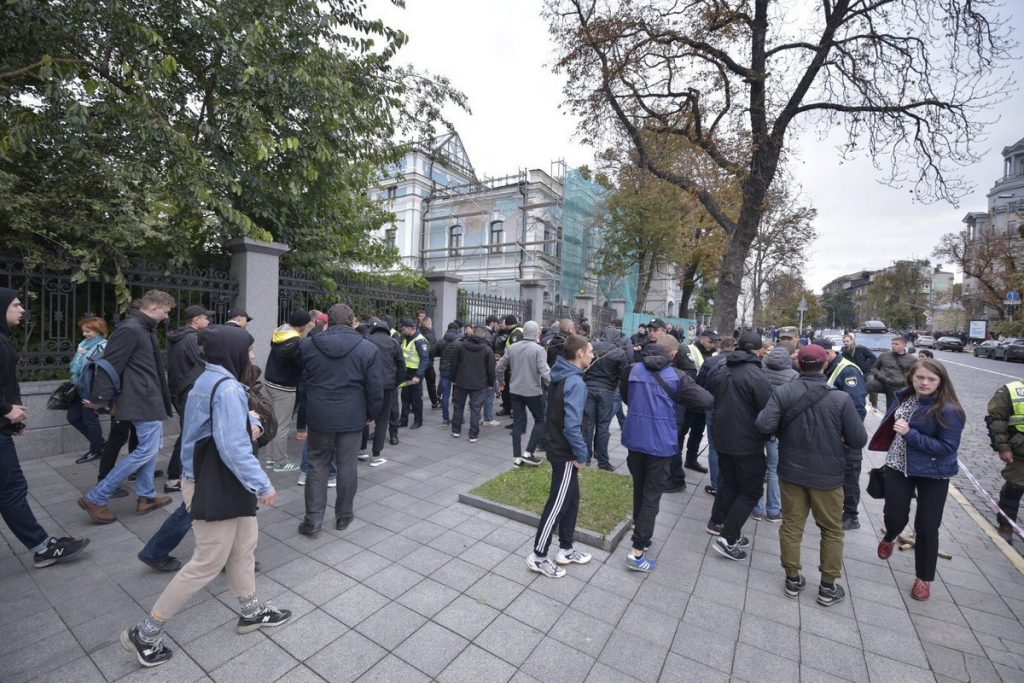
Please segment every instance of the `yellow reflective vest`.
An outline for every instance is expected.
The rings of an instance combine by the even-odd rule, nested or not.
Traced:
[[[427,342],[424,336],[418,333],[416,336],[402,343],[402,349],[406,368],[414,370],[418,369],[420,364],[420,355],[416,345],[418,341]]]
[[[1016,380],[1006,384],[1009,394],[1013,411],[1013,415],[1009,417],[1008,422],[1009,426],[1015,429],[1019,432],[1024,432],[1024,381]]]

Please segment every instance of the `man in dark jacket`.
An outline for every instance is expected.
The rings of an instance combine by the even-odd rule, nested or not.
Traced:
[[[867,377],[871,372],[877,360],[877,356],[871,351],[864,346],[856,344],[856,339],[854,333],[846,333],[843,338],[842,354],[844,358],[853,362],[859,367],[864,377]]]
[[[915,357],[907,351],[907,338],[899,336],[894,338],[891,343],[891,351],[880,353],[872,370],[872,379],[868,382],[871,392],[878,391],[885,394],[886,400],[886,412],[895,404],[895,392],[906,386],[906,376],[916,361]]]
[[[265,366],[264,380],[267,396],[274,408],[274,413],[278,426],[277,436],[267,445],[266,465],[276,470],[286,471],[297,467],[288,462],[287,446],[293,421],[292,417],[296,406],[297,387],[301,379],[301,366],[298,358],[300,343],[312,327],[310,313],[304,310],[295,310],[289,316],[288,323],[280,326],[273,333],[270,352]]]
[[[370,418],[374,420],[374,428],[372,446],[372,455],[358,457],[367,460],[372,468],[385,463],[386,459],[381,456],[385,438],[389,431],[392,436],[397,436],[398,426],[397,420],[392,423],[393,405],[398,401],[397,388],[405,378],[404,360],[400,344],[391,336],[387,323],[379,320],[371,324],[367,339],[377,347],[383,385],[383,398],[380,411]]]
[[[1000,490],[998,506],[1002,514],[996,516],[996,521],[1000,535],[1009,542],[1013,539],[1013,528],[1010,521],[1017,523],[1021,501],[1024,495],[1024,421],[1019,413],[1024,411],[1024,381],[1014,380],[1000,387],[988,402],[985,420],[992,448],[1005,466],[1002,471],[1004,482]]]
[[[815,523],[821,531],[820,562],[821,581],[817,601],[827,607],[843,599],[846,591],[835,581],[841,576],[844,538],[842,519],[843,503],[843,486],[850,452],[860,452],[868,438],[853,398],[827,384],[822,372],[827,361],[825,350],[815,344],[800,349],[798,359],[802,374],[792,382],[778,387],[756,419],[755,425],[764,435],[777,434],[779,442],[779,475],[783,515],[780,533],[781,562],[786,573],[785,590],[789,597],[797,597],[807,584],[801,574],[800,549],[808,512],[813,514]]]
[[[433,360],[438,355],[436,350],[437,340],[433,328],[432,319],[428,317],[424,314],[419,320],[419,332],[428,341],[428,353],[429,359],[424,376],[424,381],[431,404],[432,409],[436,409],[440,408],[440,404],[437,385],[437,377]]]
[[[502,322],[502,331],[493,343],[496,359],[499,360],[512,345],[523,340],[524,336],[523,328],[519,326],[518,320],[515,315],[510,314],[505,316]],[[506,390],[501,395],[501,410],[497,412],[498,416],[512,415],[510,392]],[[509,370],[506,370],[497,380],[507,388],[510,383],[510,377]]]
[[[24,431],[28,415],[21,401],[20,387],[17,377],[17,350],[11,339],[12,328],[20,324],[25,311],[14,289],[0,287],[0,513],[11,531],[25,547],[32,551],[34,567],[41,568],[69,559],[88,545],[89,539],[56,538],[47,533],[37,520],[27,500],[28,486],[20,465],[13,436]]]
[[[357,457],[363,426],[383,412],[384,380],[377,346],[363,338],[356,330],[356,318],[350,306],[338,303],[328,310],[328,328],[322,333],[302,341],[297,359],[307,385],[308,444],[311,469],[307,477],[305,491],[305,516],[298,533],[311,536],[320,532],[326,506],[330,462],[335,462],[338,470],[335,510],[335,525],[337,530],[345,530],[354,518],[353,505],[357,487]]]
[[[756,333],[746,332],[739,337],[736,350],[731,353],[722,368],[711,377],[708,387],[715,399],[712,425],[719,459],[719,486],[710,520],[725,520],[721,526],[709,521],[708,532],[719,536],[714,543],[715,550],[729,559],[745,560],[748,540],[741,536],[742,526],[749,517],[762,494],[766,471],[765,446],[766,437],[754,427],[754,420],[767,402],[772,390],[756,352],[762,348],[762,340]]]
[[[584,375],[588,391],[585,413],[586,418],[585,433],[588,450],[588,466],[592,459],[596,457],[599,469],[614,470],[609,460],[608,451],[608,444],[610,436],[610,423],[615,414],[615,394],[619,386],[619,380],[629,362],[625,353],[621,348],[607,341],[593,341],[594,359]]]
[[[566,318],[558,321],[558,331],[555,333],[546,346],[547,350],[547,358],[549,367],[552,367],[562,353],[562,349],[567,337],[576,333],[575,323],[570,319]]]
[[[458,343],[450,359],[450,371],[453,388],[453,412],[451,424],[451,433],[454,438],[460,438],[467,397],[470,405],[469,443],[476,443],[479,435],[480,420],[485,398],[485,392],[493,389],[495,378],[495,358],[491,348],[486,341],[486,329],[479,325],[474,328],[474,334]]]
[[[168,385],[173,406],[179,417],[179,433],[174,445],[167,470],[167,478],[164,485],[164,493],[176,492],[181,490],[180,480],[182,468],[180,455],[184,418],[184,408],[187,395],[185,391],[202,372],[203,364],[200,355],[199,334],[210,325],[210,316],[214,314],[203,306],[193,305],[185,310],[185,325],[168,333],[167,337],[168,345],[167,357]]]
[[[699,386],[706,388],[714,374],[723,367],[729,355],[736,348],[736,340],[731,337],[727,337],[719,342],[719,354],[708,359],[701,367],[696,380]],[[717,494],[719,475],[719,461],[713,438],[713,410],[704,410],[708,455],[709,482],[704,489],[707,494],[713,496]],[[677,405],[677,419],[680,425],[685,425],[685,414],[687,410],[685,406]],[[683,470],[680,459],[678,467],[678,471],[681,476]],[[712,523],[721,524],[723,520],[712,520]]]
[[[439,390],[442,413],[442,426],[450,426],[450,417],[451,395],[452,388],[450,370],[450,360],[458,342],[461,338],[463,325],[461,320],[454,320],[448,327],[442,339],[437,343],[436,352],[440,360],[439,364],[440,384]]]
[[[661,496],[669,482],[669,463],[678,443],[676,408],[679,404],[705,409],[712,408],[714,398],[683,372],[670,366],[671,360],[680,348],[676,337],[667,335],[657,342],[656,347],[645,355],[643,362],[634,365],[622,390],[622,395],[629,408],[621,439],[623,445],[628,449],[627,464],[633,480],[633,512],[634,528],[631,551],[627,554],[626,565],[630,570],[646,572],[655,568],[656,563],[645,556],[646,549],[650,547]]]
[[[132,421],[138,437],[138,447],[119,461],[103,480],[78,501],[78,505],[88,512],[94,522],[105,525],[117,519],[107,505],[116,490],[131,474],[136,473],[137,513],[143,514],[171,503],[170,496],[158,496],[153,481],[156,461],[162,444],[164,419],[171,417],[172,404],[156,335],[156,327],[167,318],[176,301],[168,293],[151,289],[142,296],[139,309],[133,309],[125,320],[114,330],[102,357],[111,364],[120,378],[121,391],[114,408],[118,419]],[[97,372],[94,380],[92,401],[86,406],[98,410],[109,409],[114,400],[114,384],[106,372]]]
[[[826,355],[825,377],[828,384],[850,396],[862,421],[866,415],[867,388],[864,377],[856,364],[835,352],[827,340],[815,340],[814,344],[822,348]],[[859,528],[860,477],[862,466],[862,452],[858,449],[850,452],[846,460],[847,470],[844,488],[845,493],[844,500],[843,526],[844,530],[854,530]]]

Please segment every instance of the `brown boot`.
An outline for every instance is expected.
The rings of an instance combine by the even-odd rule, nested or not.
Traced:
[[[94,522],[98,524],[108,524],[116,521],[116,517],[112,511],[106,506],[99,506],[94,504],[85,497],[81,496],[78,501],[79,507],[86,511]]]
[[[169,496],[158,496],[153,498],[141,497],[141,496],[137,498],[137,514],[144,514],[156,509],[166,506],[172,502],[172,498]]]

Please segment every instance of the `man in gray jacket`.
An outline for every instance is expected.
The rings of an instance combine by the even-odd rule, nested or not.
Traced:
[[[513,440],[513,467],[538,466],[542,462],[534,454],[545,425],[543,392],[550,380],[550,369],[547,363],[547,352],[538,342],[540,327],[535,321],[527,321],[523,327],[523,338],[521,342],[510,345],[496,366],[496,377],[503,377],[506,368],[510,370],[509,388],[513,420],[512,432]],[[525,456],[522,451],[521,440],[527,421],[527,409],[533,417],[534,425],[527,443]]]
[[[813,344],[800,349],[798,359],[801,375],[790,383],[777,387],[766,405],[757,416],[755,425],[762,434],[778,436],[779,446],[778,472],[782,502],[782,523],[780,531],[781,563],[786,573],[785,590],[787,596],[796,598],[807,584],[800,572],[800,547],[809,511],[813,514],[815,523],[821,530],[820,553],[821,581],[817,598],[819,604],[829,606],[843,599],[845,591],[836,581],[841,576],[844,536],[842,520],[847,453],[851,450],[857,451],[866,444],[867,434],[851,397],[827,384],[823,372],[827,359],[824,349]]]

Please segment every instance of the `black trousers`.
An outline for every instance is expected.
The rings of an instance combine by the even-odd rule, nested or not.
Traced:
[[[656,520],[660,507],[660,501],[663,491],[668,488],[669,476],[670,458],[655,456],[635,451],[629,451],[627,457],[627,465],[633,480],[633,512],[634,530],[632,536],[633,549],[642,550],[650,547]]]
[[[372,452],[374,456],[379,456],[383,449],[385,441],[390,429],[389,419],[393,411],[392,409],[396,402],[396,388],[384,389],[384,395],[379,414],[375,418],[375,424],[372,443]],[[362,448],[366,447],[365,441]]]
[[[134,451],[138,446],[138,440],[134,424],[130,421],[112,419],[109,434],[100,459],[98,477],[97,481],[102,481],[114,467],[123,445],[128,441],[129,447],[129,452]]]
[[[719,463],[719,485],[712,510],[711,521],[723,525],[721,534],[731,546],[739,540],[743,526],[763,494],[763,486],[767,468],[766,460],[763,452],[755,454],[733,455],[718,451]]]
[[[512,410],[511,405],[510,378],[511,376],[510,369],[506,369],[503,379],[505,388],[501,394],[501,411],[507,414],[511,414]]]
[[[401,415],[401,424],[406,426],[411,412],[415,423],[422,423],[423,419],[423,380],[414,384],[410,383],[403,387],[401,395],[402,400]],[[416,370],[407,370],[407,382],[417,376]]]
[[[540,557],[546,557],[554,529],[558,528],[560,549],[569,549],[573,548],[573,541],[580,499],[578,472],[573,460],[552,463],[552,478],[549,496],[540,520],[535,538],[534,552]]]
[[[38,522],[27,500],[28,486],[19,462],[13,437],[6,434],[0,434],[0,515],[13,533],[29,550],[33,549],[48,541],[49,535]]]
[[[438,382],[437,375],[432,361],[431,363],[427,368],[424,378],[426,385],[429,398],[432,406],[437,406],[439,402],[439,398],[437,386]]]
[[[886,532],[885,541],[894,541],[908,524],[911,499],[916,491],[917,503],[914,523],[915,537],[915,566],[917,579],[934,581],[939,547],[939,529],[949,486],[949,480],[907,476],[895,469],[885,468],[885,499],[883,512]]]
[[[686,417],[685,430],[689,435],[686,445],[686,454],[685,461],[688,465],[697,463],[700,444],[704,436],[706,424],[705,412],[701,411],[689,410],[686,410]],[[680,447],[682,446],[683,433],[679,435]]]
[[[181,454],[181,443],[183,430],[184,414],[184,404],[179,405],[175,403],[174,408],[179,418],[179,433],[173,447],[167,470],[167,480],[180,480],[182,471]]]
[[[1005,481],[1000,491],[998,504],[1000,509],[1015,522],[1018,518],[1021,501],[1024,496],[1024,487],[1020,486],[1008,481]],[[1001,517],[997,521],[1000,528],[1009,528],[1009,524]]]
[[[862,469],[862,458],[850,459],[846,459],[846,466],[844,480],[844,496],[843,519],[857,519],[861,492],[860,485],[860,477]]]

